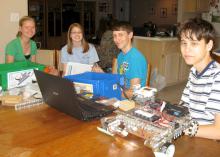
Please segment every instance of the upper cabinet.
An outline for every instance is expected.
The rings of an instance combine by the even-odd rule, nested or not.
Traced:
[[[32,17],[36,20],[37,30],[34,40],[38,43],[39,48],[54,49],[60,49],[66,43],[67,33],[69,26],[73,23],[77,22],[83,25],[85,31],[85,35],[87,39],[95,35],[96,27],[96,1],[89,1],[83,0],[79,1],[67,0],[28,0],[28,15]],[[100,8],[105,11],[105,6],[104,9]]]
[[[45,8],[45,0],[29,0],[28,3],[28,11],[29,15],[33,17],[35,19],[36,23],[36,35],[34,37],[35,42],[36,40],[37,45],[39,48],[43,47],[44,49],[45,45],[45,41],[46,39],[45,32],[46,34],[46,29],[45,24],[46,26]]]
[[[193,12],[191,13],[199,12],[197,13],[201,12],[205,12],[209,11],[209,0],[184,0],[183,5],[184,5],[183,10],[185,12]]]

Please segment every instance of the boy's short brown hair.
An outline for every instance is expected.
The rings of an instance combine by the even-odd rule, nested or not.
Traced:
[[[202,39],[204,39],[207,44],[211,39],[213,42],[213,47],[211,51],[214,49],[216,42],[216,33],[214,28],[211,23],[200,18],[193,18],[188,20],[184,23],[183,24],[180,28],[179,32],[178,33],[178,39],[181,40],[181,38],[183,35],[187,38],[193,39],[193,35],[194,36],[200,41]]]
[[[126,31],[128,33],[133,32],[133,28],[130,23],[122,21],[115,23],[112,28],[112,31]]]

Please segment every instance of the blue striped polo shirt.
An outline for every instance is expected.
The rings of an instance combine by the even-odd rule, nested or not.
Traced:
[[[198,121],[200,125],[203,125],[210,124],[214,123],[214,117],[216,113],[220,113],[220,64],[215,61],[211,61],[207,66],[201,73],[198,73],[194,67],[192,67],[189,76],[188,81],[182,95],[181,100],[189,109],[192,118]]]

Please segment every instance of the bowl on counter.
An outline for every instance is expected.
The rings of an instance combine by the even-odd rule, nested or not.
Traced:
[[[156,35],[158,37],[171,37],[169,33],[165,32],[157,32]]]

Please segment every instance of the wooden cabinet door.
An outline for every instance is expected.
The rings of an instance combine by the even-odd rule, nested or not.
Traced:
[[[183,3],[183,11],[186,12],[196,12],[197,6],[197,0],[184,0]]]
[[[168,53],[170,54],[166,54],[163,59],[164,59],[164,66],[163,64],[164,72],[164,77],[165,75],[167,85],[170,85],[178,82],[178,78],[179,66],[179,53]]]
[[[188,79],[188,77],[190,70],[191,66],[187,65],[182,57],[180,57],[180,61],[179,74],[179,81],[184,81]]]
[[[36,33],[33,39],[36,41],[38,49],[39,48],[45,48],[46,46],[46,16],[45,11],[46,9],[45,4],[45,0],[28,0],[28,15],[34,18],[36,22],[36,29],[37,27]]]
[[[197,12],[205,12],[209,11],[209,0],[197,0]]]
[[[205,12],[209,11],[209,0],[184,0],[183,3],[183,11],[186,12]]]

